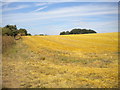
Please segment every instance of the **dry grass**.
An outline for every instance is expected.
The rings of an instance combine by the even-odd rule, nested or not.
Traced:
[[[3,52],[10,48],[11,48],[11,45],[12,47],[14,43],[15,45],[15,41],[13,37],[9,36],[2,36],[2,50]]]
[[[3,86],[9,88],[62,88],[114,88],[118,87],[118,37],[118,33],[104,33],[100,34],[91,34],[81,35],[49,36],[29,36],[23,37],[23,39],[18,41],[16,46],[4,55],[3,60]]]

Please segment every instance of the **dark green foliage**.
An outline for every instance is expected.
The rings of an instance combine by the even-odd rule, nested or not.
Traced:
[[[39,34],[39,36],[47,36],[47,34]]]
[[[68,31],[66,31],[65,34],[67,35],[71,32]]]
[[[8,28],[13,31],[13,30],[17,30],[17,29],[16,25],[6,25],[5,28]]]
[[[14,36],[14,37],[18,35],[23,36],[30,35],[32,34],[27,34],[27,30],[25,29],[20,29],[18,30],[16,26],[17,25],[6,25],[6,26],[2,28],[2,35],[5,36]]]
[[[64,32],[66,31],[61,32],[60,35],[64,35],[73,34],[85,34],[94,33],[98,33],[96,31],[89,29],[72,29],[69,33],[69,31]]]
[[[4,28],[6,27],[2,28],[2,35],[7,36],[11,36],[12,34],[11,30],[8,28]]]
[[[44,36],[44,34],[39,34],[40,36]]]
[[[22,35],[20,36],[26,36],[27,34],[27,30],[25,29],[20,29],[19,28],[18,33]]]
[[[32,36],[29,32],[27,35],[28,36]]]
[[[17,33],[17,29],[16,25],[6,25],[6,26],[2,28],[2,35],[11,36],[15,36]]]
[[[64,31],[59,34],[61,35],[65,35],[67,33]]]

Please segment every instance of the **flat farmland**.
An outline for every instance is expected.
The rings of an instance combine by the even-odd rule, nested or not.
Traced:
[[[118,54],[120,53],[118,50],[118,34],[119,33],[116,32],[112,33],[107,33],[89,34],[67,35],[62,35],[40,36],[23,36],[21,40],[17,40],[16,43],[13,48],[9,49],[6,53],[3,54],[3,87],[6,88],[114,88],[118,87]]]

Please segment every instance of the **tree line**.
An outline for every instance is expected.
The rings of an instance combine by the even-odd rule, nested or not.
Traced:
[[[73,29],[70,31],[66,31],[60,32],[60,35],[64,35],[75,34],[85,34],[94,33],[98,33],[96,31],[89,29]]]
[[[17,30],[17,26],[15,25],[7,25],[4,27],[0,28],[2,31],[2,35],[5,36],[14,36],[14,37],[18,35],[21,36],[31,36],[31,34],[27,32],[27,30],[22,28],[18,29]],[[94,33],[98,33],[96,31],[89,29],[73,29],[70,31],[66,31],[60,32],[60,35],[64,35],[75,34],[85,34]],[[40,34],[40,36],[46,36],[46,34],[44,35],[45,34]]]
[[[1,28],[2,32],[2,35],[5,36],[14,36],[14,37],[18,35],[23,36],[28,36],[29,35],[30,36],[32,34],[28,33],[27,34],[27,30],[22,28],[19,29],[18,30],[16,25],[6,25],[6,26]]]

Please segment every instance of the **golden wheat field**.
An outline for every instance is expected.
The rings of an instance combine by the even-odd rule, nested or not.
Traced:
[[[41,36],[23,36],[21,40],[16,40],[16,44],[13,48],[8,50],[4,55],[3,53],[3,88],[117,88],[118,86],[118,55],[120,52],[118,52],[118,33],[116,32],[114,33],[103,33],[93,34],[63,35]]]

